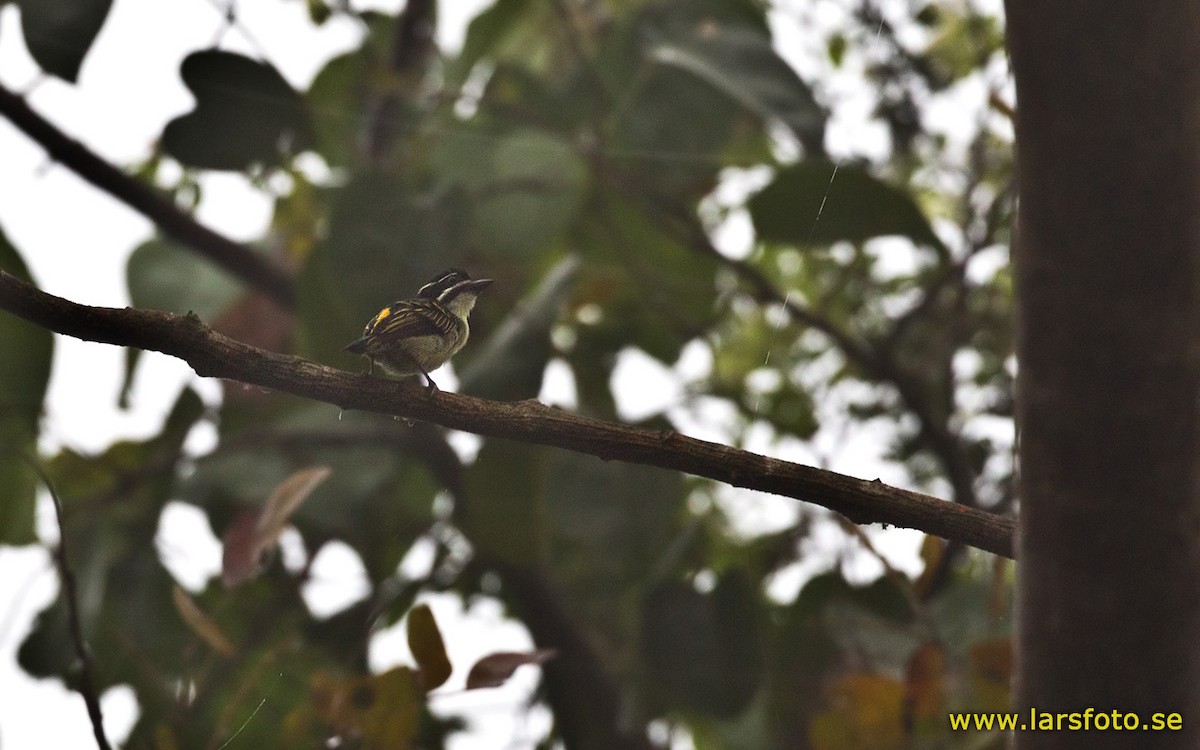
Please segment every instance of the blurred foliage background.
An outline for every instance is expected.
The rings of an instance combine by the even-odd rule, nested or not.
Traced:
[[[454,360],[461,391],[497,400],[538,397],[548,366],[570,373],[578,412],[620,421],[612,372],[630,350],[672,368],[689,352],[684,392],[641,423],[686,430],[696,414],[717,414],[728,442],[786,454],[800,446],[816,459],[847,430],[869,428],[906,485],[972,506],[1012,511],[1012,296],[1007,250],[1013,210],[1010,90],[998,9],[960,0],[797,4],[734,0],[497,0],[470,23],[462,50],[447,54],[432,40],[435,0],[412,0],[396,15],[356,11],[352,0],[307,0],[312,24],[349,13],[364,27],[362,46],[329,61],[306,90],[296,90],[268,61],[212,47],[190,53],[179,71],[196,107],[167,124],[153,156],[128,173],[193,206],[202,170],[241,171],[276,202],[271,230],[252,248],[294,271],[296,304],[288,308],[174,239],[154,238],[133,251],[126,274],[134,306],[195,313],[234,338],[353,370],[361,365],[341,350],[376,310],[451,265],[497,280],[474,312],[472,343]],[[530,702],[550,710],[546,748],[805,748],[1001,747],[1002,736],[949,733],[947,710],[1004,710],[1009,694],[1010,569],[993,557],[927,538],[917,578],[888,564],[865,532],[808,506],[781,525],[747,529],[745,495],[688,476],[492,439],[456,452],[443,430],[227,384],[217,404],[184,390],[158,436],[85,456],[67,449],[41,458],[60,495],[99,687],[132,685],[141,709],[128,748],[218,748],[240,726],[235,747],[443,747],[460,725],[426,710],[429,667],[441,649],[436,626],[409,624],[415,667],[371,674],[366,652],[374,634],[402,620],[422,591],[497,599],[544,649],[556,649]],[[19,456],[34,451],[53,348],[50,334],[0,315],[0,377],[0,486],[0,543],[35,544],[36,479]],[[72,81],[109,8],[104,0],[18,2],[27,46],[46,73]],[[168,501],[197,506],[226,544],[225,577],[189,594],[178,588],[153,541]],[[336,539],[357,552],[370,580],[366,598],[329,617],[314,616],[300,594],[318,550]],[[41,614],[19,653],[21,669],[78,684],[62,597]],[[849,98],[866,106],[871,149],[847,144],[832,113]],[[286,567],[269,549],[285,524],[300,531],[309,563]],[[262,520],[312,467],[330,469],[269,524]],[[800,18],[797,54],[780,57],[778,15]],[[198,424],[216,429],[216,448],[199,456],[183,446]],[[850,555],[878,557],[883,574],[866,581],[845,564]],[[420,576],[397,568],[416,544],[434,551]],[[19,250],[0,238],[0,268],[23,274]],[[803,585],[781,595],[774,581],[803,567]]]

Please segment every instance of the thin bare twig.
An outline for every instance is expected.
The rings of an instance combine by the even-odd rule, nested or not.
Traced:
[[[125,173],[79,142],[67,135],[31,108],[20,95],[0,85],[0,114],[45,149],[49,156],[98,188],[111,195],[148,218],[165,234],[204,256],[289,310],[295,303],[295,284],[291,273],[265,256],[206,227],[181,210],[161,192]]]
[[[76,654],[80,664],[79,685],[78,689],[85,702],[97,745],[102,750],[112,750],[103,729],[103,717],[98,693],[95,684],[92,656],[83,635],[79,611],[76,581],[68,556],[67,534],[61,500],[52,482],[37,461],[27,457],[27,462],[46,487],[53,501],[60,537],[54,556],[62,581],[63,593],[67,606],[69,626]]]
[[[589,418],[543,405],[535,400],[499,402],[425,389],[414,382],[390,381],[363,374],[355,375],[298,357],[264,351],[213,332],[195,315],[179,316],[163,312],[84,306],[47,294],[5,272],[0,272],[0,308],[54,331],[82,339],[158,351],[184,360],[201,376],[230,379],[333,404],[344,409],[356,409],[433,422],[452,429],[577,451],[604,459],[651,465],[713,479],[723,483],[812,502],[837,511],[858,523],[882,523],[916,529],[1012,557],[1014,520],[918,493],[688,437],[671,430],[652,430]]]

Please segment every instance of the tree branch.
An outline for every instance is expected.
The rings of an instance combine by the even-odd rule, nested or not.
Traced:
[[[97,745],[100,750],[112,750],[104,732],[102,712],[98,693],[96,689],[91,653],[84,638],[80,618],[76,580],[68,556],[66,528],[61,500],[52,482],[36,461],[30,459],[29,464],[42,481],[51,496],[60,533],[59,543],[54,555],[63,588],[63,594],[67,608],[69,627],[75,651],[80,664],[79,685],[78,689],[85,702]]]
[[[158,190],[137,180],[106,161],[81,143],[71,138],[31,108],[18,94],[0,85],[0,114],[45,149],[49,156],[98,188],[118,199],[150,220],[166,235],[186,245],[286,308],[295,306],[295,285],[291,273],[261,254],[206,227],[181,210]]]
[[[588,418],[543,405],[536,401],[496,402],[445,392],[429,392],[415,383],[386,380],[363,374],[353,375],[303,358],[263,351],[214,332],[193,315],[179,316],[163,312],[83,306],[45,293],[4,272],[0,272],[0,308],[54,331],[87,340],[153,350],[183,359],[201,376],[231,379],[337,405],[344,409],[356,409],[427,421],[477,434],[563,448],[611,460],[651,465],[705,477],[724,483],[815,503],[841,513],[857,523],[881,523],[917,529],[1009,557],[1013,555],[1014,520],[917,493],[687,437],[670,430],[649,430]]]
[[[922,437],[941,464],[951,485],[956,502],[971,507],[979,505],[974,485],[975,475],[959,435],[940,419],[919,378],[904,368],[887,353],[858,340],[819,312],[798,303],[783,293],[759,270],[749,263],[726,256],[717,250],[701,227],[692,220],[692,215],[677,211],[660,201],[661,209],[676,216],[695,251],[713,258],[732,271],[751,288],[751,295],[761,304],[771,303],[781,305],[792,320],[814,329],[828,337],[851,363],[860,368],[867,377],[878,383],[889,385],[895,389],[904,405],[917,419]]]

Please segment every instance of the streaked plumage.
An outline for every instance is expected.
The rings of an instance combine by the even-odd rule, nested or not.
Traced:
[[[489,279],[472,280],[465,272],[458,269],[449,269],[421,287],[415,299],[396,301],[384,308],[366,325],[363,336],[345,347],[345,351],[367,357],[373,367],[376,362],[395,375],[423,374],[431,388],[437,388],[428,373],[441,366],[464,346],[469,336],[468,318],[478,295],[493,280]]]

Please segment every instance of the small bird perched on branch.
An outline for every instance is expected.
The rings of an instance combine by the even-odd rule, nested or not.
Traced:
[[[446,362],[465,345],[469,336],[468,318],[480,292],[493,282],[492,278],[472,280],[466,272],[452,268],[437,276],[419,289],[416,298],[397,301],[386,306],[367,323],[363,336],[346,346],[343,350],[369,358],[371,373],[377,362],[387,371],[399,376],[423,374],[430,389],[438,389],[429,373]]]

